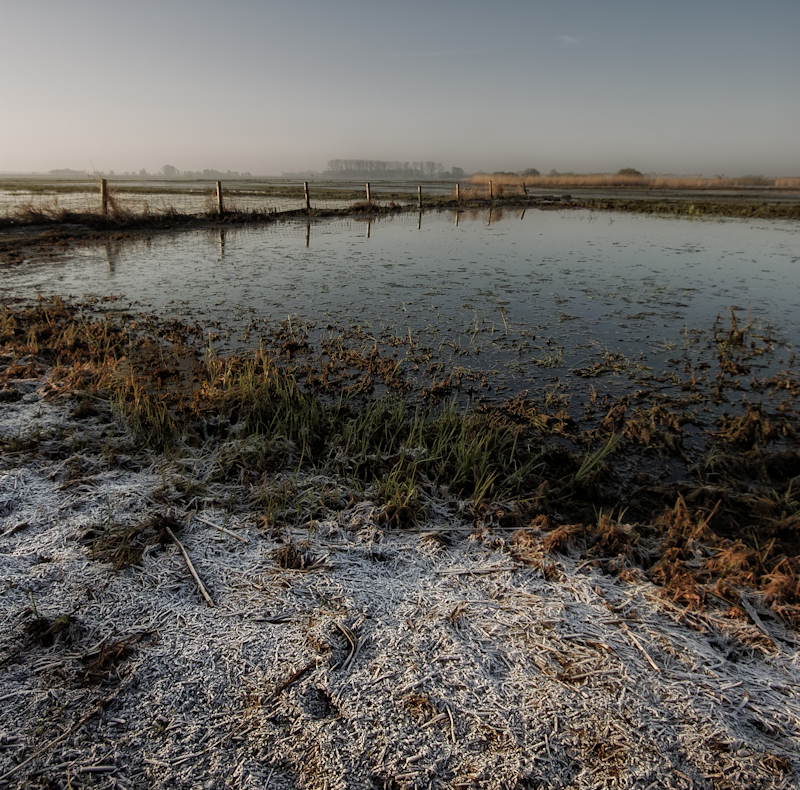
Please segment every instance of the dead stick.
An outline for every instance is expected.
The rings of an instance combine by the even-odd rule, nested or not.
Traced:
[[[170,537],[180,550],[189,570],[203,597],[206,601],[209,607],[214,607],[214,603],[203,584],[198,575],[185,549],[169,527],[166,527],[166,531]]]
[[[218,531],[236,539],[246,544],[249,544],[249,540],[221,526],[216,525],[212,521],[201,516],[194,516],[197,520],[213,528]]]
[[[275,689],[270,698],[275,698],[290,685],[298,680],[308,672],[316,667],[316,662],[314,661],[294,673],[286,680]]]
[[[628,635],[633,643],[641,652],[655,671],[660,674],[661,670],[656,664],[642,645],[627,625],[623,623],[622,626],[625,631]]]

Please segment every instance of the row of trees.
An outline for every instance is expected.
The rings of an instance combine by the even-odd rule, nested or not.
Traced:
[[[211,169],[205,169],[202,171],[181,171],[171,165],[164,165],[161,169],[159,175],[169,178],[176,177],[214,179],[247,177],[251,177],[251,172],[242,172],[229,170],[224,172]],[[141,171],[142,176],[147,173]]]
[[[432,161],[400,161],[352,159],[332,159],[327,164],[327,173],[339,177],[412,178],[416,177],[431,178],[463,177],[464,171],[460,168],[454,167],[447,173],[441,163]]]

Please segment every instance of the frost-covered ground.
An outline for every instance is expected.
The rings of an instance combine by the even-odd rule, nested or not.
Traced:
[[[0,787],[241,788],[517,787],[726,788],[800,786],[800,654],[795,636],[778,627],[677,609],[635,571],[624,581],[566,556],[545,557],[539,534],[480,529],[447,507],[420,529],[399,532],[380,527],[373,503],[348,496],[345,481],[293,475],[293,489],[338,491],[339,501],[319,522],[267,525],[239,489],[214,481],[214,453],[176,458],[132,457],[123,432],[104,415],[77,418],[74,399],[44,400],[41,381],[14,382],[24,398],[0,406],[0,597]],[[152,535],[139,561],[119,570],[99,557],[101,536],[145,524]],[[165,524],[176,534],[214,606],[204,600],[177,543],[165,535]]]

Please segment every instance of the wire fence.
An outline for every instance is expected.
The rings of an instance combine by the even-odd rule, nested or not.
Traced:
[[[206,214],[218,212],[216,182],[164,181],[151,182],[108,179],[90,181],[50,181],[29,179],[4,184],[0,179],[0,215],[9,218],[28,212],[41,212],[53,214],[61,212],[98,213],[106,211],[137,215],[144,214],[163,215],[177,212],[183,214]],[[344,210],[356,203],[368,201],[377,207],[394,205],[403,207],[419,205],[424,198],[455,196],[460,188],[453,182],[425,182],[417,184],[393,181],[375,182],[304,182],[282,180],[250,181],[221,182],[223,210],[233,212],[285,213],[310,208],[325,210]]]

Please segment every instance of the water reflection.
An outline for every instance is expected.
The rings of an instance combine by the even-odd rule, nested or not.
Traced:
[[[101,244],[104,250],[109,273],[114,273],[118,262],[121,256],[122,246],[122,242],[118,241],[106,241]]]
[[[715,317],[731,314],[772,325],[778,357],[790,358],[780,347],[800,341],[800,244],[796,222],[707,222],[615,214],[487,209],[458,211],[416,212],[369,218],[275,223],[260,227],[184,232],[68,250],[61,260],[33,260],[5,271],[0,288],[0,301],[43,294],[102,296],[122,292],[131,308],[222,327],[223,347],[253,345],[289,314],[309,324],[309,341],[315,348],[326,338],[345,331],[353,343],[375,345],[396,359],[409,377],[421,380],[456,370],[464,377],[481,375],[499,392],[542,391],[548,388],[582,388],[600,400],[610,388],[634,389],[659,376],[678,385],[683,356],[711,347]],[[427,349],[418,363],[402,355],[410,331],[416,349]],[[316,244],[310,248],[312,225]]]

